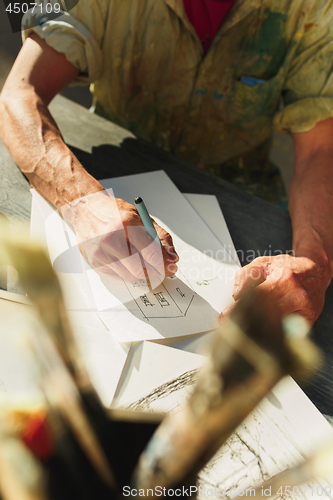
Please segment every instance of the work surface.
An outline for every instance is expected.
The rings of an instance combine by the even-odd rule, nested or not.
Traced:
[[[218,178],[145,142],[138,140],[129,132],[97,116],[91,114],[84,108],[58,95],[51,104],[50,109],[59,127],[66,142],[87,170],[98,179],[163,169],[181,191],[216,195],[224,215],[241,263],[244,265],[260,255],[274,255],[290,251],[292,247],[292,235],[290,219],[288,213],[246,193]],[[312,338],[325,354],[325,362],[319,374],[306,389],[307,394],[321,412],[333,415],[333,287],[332,284],[327,291],[324,311],[313,328]],[[0,211],[16,224],[30,219],[31,201],[30,187],[27,181],[17,168],[0,140]]]

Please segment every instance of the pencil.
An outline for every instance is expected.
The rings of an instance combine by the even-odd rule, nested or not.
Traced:
[[[145,228],[148,235],[155,241],[159,242],[162,247],[162,244],[159,237],[152,220],[149,214],[145,204],[141,197],[136,197],[134,201],[135,204],[142,222]],[[150,292],[152,291],[151,285],[146,268],[144,267],[145,276]]]
[[[147,233],[153,240],[157,241],[162,245],[152,220],[148,212],[144,202],[141,197],[136,197],[134,201],[135,204],[143,224],[145,228]]]

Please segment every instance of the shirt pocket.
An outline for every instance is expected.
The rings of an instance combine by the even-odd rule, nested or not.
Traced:
[[[272,119],[279,107],[283,82],[281,75],[279,74],[272,78],[261,83],[251,86],[241,82],[240,80],[236,80],[232,83],[225,110],[226,114],[225,121],[238,127],[248,129],[252,127],[257,122],[267,121],[267,119]]]

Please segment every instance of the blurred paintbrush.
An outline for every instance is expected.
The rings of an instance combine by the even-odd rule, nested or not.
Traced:
[[[116,488],[116,482],[112,471],[105,454],[103,436],[97,434],[98,425],[93,425],[92,421],[96,413],[100,422],[107,424],[108,418],[91,383],[78,349],[69,323],[61,290],[59,283],[50,261],[42,247],[36,243],[29,242],[28,234],[12,237],[9,233],[7,227],[0,222],[0,262],[11,265],[15,268],[18,273],[20,282],[32,302],[36,307],[42,320],[70,374],[70,377],[65,370],[58,369],[57,374],[58,380],[54,380],[61,406],[68,421],[82,447],[104,481],[114,492]]]
[[[230,318],[226,318],[217,335],[209,360],[203,368],[193,393],[183,411],[175,415],[167,416],[155,433],[141,457],[133,478],[133,487],[137,489],[153,489],[157,486],[166,487],[182,484],[186,478],[192,478],[207,462],[243,420],[283,376],[289,373],[299,379],[313,370],[319,363],[319,354],[315,348],[310,347],[302,332],[301,340],[295,331],[290,341],[285,338],[280,311],[260,289],[252,291],[247,290],[237,304]]]

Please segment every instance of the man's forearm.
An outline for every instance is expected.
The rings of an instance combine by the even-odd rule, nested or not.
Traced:
[[[296,161],[294,175],[290,191],[290,202],[289,206],[293,229],[293,248],[295,253],[294,257],[290,255],[262,256],[240,269],[236,274],[233,295],[235,301],[239,298],[248,285],[259,286],[268,293],[284,315],[295,313],[303,315],[312,326],[323,310],[326,290],[331,280],[333,272],[333,229],[332,225],[333,207],[332,189],[333,185],[333,154],[330,150],[330,146],[331,129],[333,121],[316,126],[315,130],[294,136]],[[222,316],[230,313],[232,306],[223,311]],[[322,134],[323,128],[326,134]]]
[[[57,126],[43,101],[31,88],[8,92],[4,92],[0,97],[0,135],[8,150],[14,160],[36,190],[53,205],[58,209],[69,202],[89,194],[103,189],[99,182],[89,175],[69,149],[64,142]]]
[[[157,228],[162,245],[154,246],[146,231],[142,231],[142,222],[135,208],[121,199],[115,199],[106,193],[100,183],[87,173],[63,141],[57,126],[47,108],[53,97],[70,84],[79,75],[79,69],[69,62],[64,54],[56,51],[37,35],[33,33],[25,42],[7,79],[0,97],[0,135],[14,160],[36,190],[59,210],[67,223],[74,229],[81,252],[92,268],[119,275],[126,280],[134,281],[145,276],[143,266],[138,266],[136,258],[129,259],[129,243],[123,225],[138,227],[137,231],[131,233],[131,255],[139,251],[145,261],[145,269],[151,276],[174,275],[177,269],[176,262],[178,257],[174,250],[171,236],[159,226]],[[156,261],[156,254],[161,255]]]
[[[327,287],[332,277],[333,269],[333,158],[333,151],[320,149],[313,154],[300,160],[295,168],[295,172],[290,191],[290,202],[289,206],[293,229],[293,247],[296,257],[305,257],[312,260],[323,277],[323,286]]]

